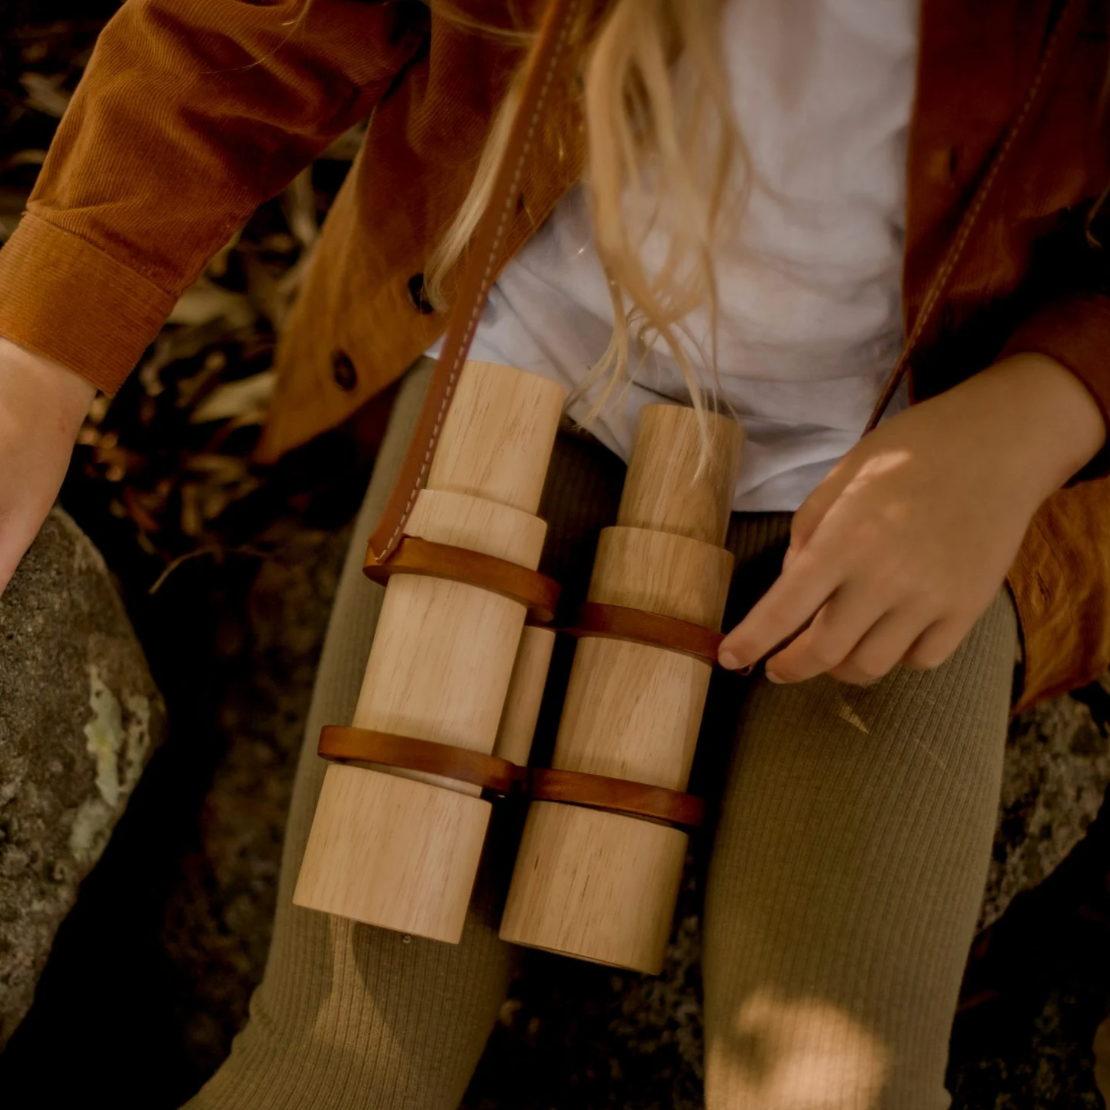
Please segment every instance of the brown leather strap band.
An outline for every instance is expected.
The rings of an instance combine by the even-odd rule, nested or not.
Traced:
[[[600,809],[633,816],[650,818],[689,828],[697,828],[704,822],[705,804],[702,799],[665,788],[592,774],[556,769],[529,768],[528,791],[532,800],[546,800]]]
[[[585,603],[578,609],[570,626],[560,630],[575,636],[592,636],[633,641],[685,653],[704,660],[712,666],[716,664],[718,648],[724,637],[721,633],[692,622],[628,607],[597,603]]]
[[[1026,87],[1022,103],[1011,117],[1012,121],[1004,138],[996,145],[988,163],[980,169],[974,194],[968,200],[955,233],[948,236],[948,249],[939,261],[918,309],[911,317],[912,323],[897,360],[874,406],[864,430],[865,435],[876,427],[889,407],[903,378],[909,373],[912,359],[923,336],[946,292],[977,223],[991,225],[990,221],[979,218],[984,211],[990,211],[986,203],[992,189],[1008,178],[1001,172],[1023,129],[1027,131],[1039,117],[1037,112],[1031,110],[1036,101],[1057,85],[1051,73],[1060,67],[1071,64],[1072,50],[1060,47],[1062,43],[1070,43],[1089,12],[1086,4],[1065,0],[1042,48],[1037,69]]]
[[[417,493],[424,482],[443,422],[490,288],[494,280],[518,199],[522,172],[560,62],[581,0],[549,0],[537,37],[530,54],[519,105],[491,191],[490,198],[473,237],[450,314],[441,353],[396,482],[368,543],[374,562],[383,563],[396,548]]]
[[[374,763],[438,775],[464,782],[503,795],[516,790],[524,778],[525,769],[509,761],[487,754],[455,746],[354,727],[324,726],[321,731],[317,754],[328,760],[339,762],[353,761]]]
[[[510,561],[460,547],[438,543],[406,535],[386,564],[376,562],[372,551],[368,550],[363,573],[374,582],[384,583],[394,574],[438,577],[467,584],[505,596],[524,605],[535,622],[546,624],[553,620],[560,591],[558,583],[542,574]]]
[[[319,737],[318,754],[328,761],[372,763],[441,776],[470,784],[499,795],[521,793],[533,800],[544,800],[601,809],[635,817],[662,821],[689,828],[699,827],[704,819],[704,801],[693,796],[655,786],[598,775],[555,769],[527,768],[492,755],[460,747],[356,727],[324,726]]]

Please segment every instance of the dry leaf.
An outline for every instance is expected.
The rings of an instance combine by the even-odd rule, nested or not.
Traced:
[[[219,386],[202,402],[190,416],[190,423],[201,423],[232,418],[266,405],[272,395],[276,382],[276,372],[266,371],[251,377]]]
[[[207,348],[216,345],[238,330],[232,323],[222,316],[205,323],[161,333],[156,341],[153,353],[142,365],[139,372],[139,379],[148,396],[156,397],[165,391],[166,386],[161,377],[162,370],[178,361],[195,357]],[[223,368],[207,360],[193,377],[177,382],[179,407],[188,407],[214,378],[218,377]]]
[[[184,485],[181,491],[181,530],[186,536],[195,537],[201,533],[203,525],[198,503],[198,487],[191,485]]]
[[[227,482],[237,482],[246,474],[247,464],[242,458],[211,454],[200,454],[189,459],[186,464],[186,468],[189,472],[213,475],[218,481]]]
[[[359,124],[341,135],[330,144],[318,157],[322,159],[338,161],[353,161],[360,149],[365,138],[366,124]]]
[[[204,520],[213,520],[232,502],[232,495],[229,491],[216,489],[205,493],[201,502],[201,512]]]
[[[69,105],[69,94],[61,87],[66,79],[64,74],[51,76],[35,73],[23,73],[19,80],[28,94],[26,103],[28,107],[60,119]]]
[[[215,385],[226,367],[226,355],[220,358],[214,358],[209,354],[198,372],[190,377],[177,381],[177,391],[176,404],[179,409],[190,409],[218,386]],[[200,349],[208,345],[209,337],[204,337],[205,341],[200,344]],[[197,331],[211,329],[211,324]],[[217,355],[223,352],[212,352]]]
[[[229,241],[210,259],[205,272],[213,277],[223,277],[227,270],[230,256],[233,250],[238,246],[242,233],[242,229],[238,229],[233,235]]]
[[[291,305],[291,299],[285,292],[278,279],[274,276],[263,262],[254,255],[243,253],[241,260],[246,278],[247,295],[261,317],[271,322],[275,329],[279,329]]]
[[[45,161],[47,153],[45,149],[27,149],[12,153],[4,162],[3,170],[24,165],[42,165]]]
[[[178,300],[168,319],[169,324],[201,325],[225,319],[230,327],[246,327],[255,320],[256,314],[247,297],[220,287],[202,278],[186,290]]]
[[[1096,1085],[1106,1105],[1110,1107],[1110,1016],[1100,1024],[1095,1033],[1093,1045],[1095,1060],[1094,1072]]]
[[[297,175],[281,195],[281,201],[291,232],[303,246],[310,246],[316,239],[318,231],[315,193],[312,182],[311,166]]]
[[[131,518],[139,527],[142,532],[157,532],[160,526],[158,521],[144,503],[144,499],[130,487],[125,487],[123,493],[123,501]]]

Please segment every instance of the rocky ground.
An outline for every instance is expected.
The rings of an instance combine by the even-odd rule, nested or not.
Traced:
[[[66,514],[54,510],[0,600],[0,1050],[30,1006],[58,926],[75,903],[80,885],[101,855],[152,752],[163,736],[165,710],[114,584],[99,552]]]
[[[338,502],[310,523],[289,518],[263,534],[270,558],[238,555],[184,562],[155,594],[134,595],[132,613],[170,708],[170,737],[152,760],[103,859],[83,887],[77,907],[62,927],[32,1010],[0,1060],[0,1093],[12,1109],[62,1105],[86,1095],[95,1076],[109,1080],[118,1110],[170,1110],[187,1097],[224,1057],[265,961],[285,807],[314,665],[346,538]],[[982,936],[969,966],[963,1008],[955,1023],[950,1078],[957,1110],[1076,1110],[1103,1106],[1094,1084],[1092,1037],[1110,998],[1110,896],[1106,884],[1110,823],[1103,818],[1062,868]],[[697,894],[692,877],[681,902],[668,968],[659,980],[623,974],[536,953],[527,960],[466,1099],[466,1110],[699,1109],[701,1105]],[[1100,737],[1110,719],[1110,696],[1098,687],[1085,693]],[[66,1045],[66,1068],[51,1067],[59,1042]]]

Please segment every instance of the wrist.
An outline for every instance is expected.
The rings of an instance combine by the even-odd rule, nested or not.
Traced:
[[[76,434],[98,390],[92,383],[67,367],[34,352],[0,336],[0,383],[11,403],[17,404],[22,400],[32,408],[36,408],[46,402]]]
[[[1050,357],[1032,352],[1013,355],[983,370],[951,392],[963,392],[961,402],[980,412],[999,437],[1000,446],[1008,451],[1039,502],[1063,486],[1101,451],[1107,440],[1106,421],[1095,398],[1077,376]]]

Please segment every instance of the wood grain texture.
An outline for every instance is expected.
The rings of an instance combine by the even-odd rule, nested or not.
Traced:
[[[565,393],[561,387],[546,379],[505,366],[473,361],[466,364],[446,418],[426,484],[427,488],[470,494],[533,514],[538,507]]]
[[[654,974],[660,972],[681,879],[688,835],[670,826],[559,803],[538,801],[531,804],[499,935],[506,941],[566,954],[599,963]],[[541,884],[519,883],[521,874],[543,875]]]
[[[526,614],[521,604],[464,583],[397,575],[388,586],[353,720],[353,725],[492,753]],[[446,422],[429,477],[429,489],[420,492],[409,526],[417,528],[422,539],[472,548],[534,569],[538,564],[547,525],[535,515],[561,409],[562,390],[541,379],[503,366],[468,362]],[[431,775],[427,781],[477,796],[478,789]]]
[[[335,765],[327,771],[298,885],[299,904],[419,935],[458,941],[491,809],[475,785],[409,769]],[[357,727],[451,745],[488,754],[493,750],[527,612],[523,603],[462,582],[399,573],[388,581],[352,724]],[[409,525],[420,539],[476,550],[535,570],[547,527],[535,517],[560,416],[563,390],[549,381],[506,367],[472,361],[465,366],[442,430],[425,489],[419,493]]]
[[[743,427],[730,417],[709,413],[705,415],[708,452],[704,467],[701,463],[702,443],[696,411],[681,405],[649,405],[640,410],[617,521],[620,525],[658,530],[686,536],[719,546],[725,539],[745,436]]]
[[[685,790],[694,754],[711,668],[702,661],[685,654],[633,643],[599,638],[584,638],[578,643],[552,760],[552,767],[623,778],[676,790]]]
[[[537,569],[547,529],[546,521],[530,513],[472,495],[437,489],[424,489],[419,492],[405,529],[405,535],[463,548],[515,562],[532,570]]]
[[[296,905],[436,940],[459,943],[491,809],[491,803],[395,775],[334,764],[327,769],[293,900]]]
[[[726,549],[683,536],[638,528],[614,526],[602,530],[588,593],[588,601],[640,609],[688,621],[714,629],[719,629],[730,583],[734,559]]]
[[[494,751],[497,756],[523,766],[528,762],[555,640],[555,633],[550,629],[537,626],[525,626],[520,641],[498,730]]]
[[[679,830],[638,818],[567,804],[535,801],[530,807],[524,839],[513,876],[501,932],[503,939],[640,970],[656,971],[662,962],[688,837]],[[696,413],[673,406],[650,406],[642,411],[616,527],[602,531],[587,601],[635,608],[719,630],[732,572],[733,556],[720,546],[726,532],[743,434],[731,420],[709,416],[713,449],[705,466],[698,467],[700,443]],[[586,635],[578,641],[552,760],[553,768],[621,778],[682,792],[687,786],[711,671],[706,660],[659,646]]]

